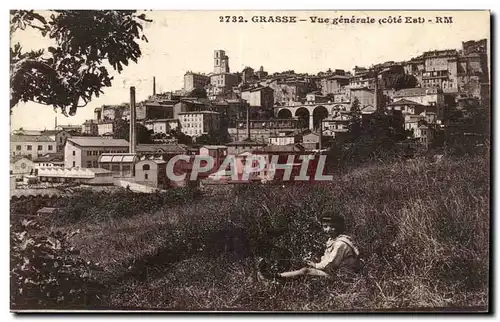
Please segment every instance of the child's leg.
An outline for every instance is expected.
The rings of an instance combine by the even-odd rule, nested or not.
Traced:
[[[329,276],[328,274],[323,271],[322,271],[318,269],[305,267],[304,268],[297,270],[278,274],[282,277],[286,278],[299,276],[304,275],[320,276],[325,277]]]

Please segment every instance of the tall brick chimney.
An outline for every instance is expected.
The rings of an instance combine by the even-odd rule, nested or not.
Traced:
[[[129,153],[131,153],[135,154],[136,152],[136,123],[135,92],[135,87],[131,86],[133,87],[130,87],[130,122],[129,143]]]
[[[155,77],[153,77],[153,95],[156,95],[156,86]]]

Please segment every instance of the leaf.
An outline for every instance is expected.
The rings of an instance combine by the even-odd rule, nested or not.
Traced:
[[[57,249],[55,250],[61,249],[61,242],[59,240],[52,237],[48,237],[47,240],[50,244],[52,249]]]

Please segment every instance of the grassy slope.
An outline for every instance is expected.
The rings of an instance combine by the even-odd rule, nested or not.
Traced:
[[[489,162],[480,158],[468,158],[460,160],[445,160],[437,165],[421,161],[360,168],[329,184],[280,188],[275,187],[241,196],[228,195],[199,200],[187,205],[161,209],[155,212],[97,224],[83,223],[75,224],[81,231],[75,242],[85,258],[98,262],[106,269],[102,277],[110,286],[109,304],[116,307],[133,307],[173,309],[320,310],[346,310],[487,305],[487,289],[489,230]],[[278,217],[294,222],[298,218],[309,218],[328,210],[342,212],[366,262],[365,270],[353,280],[346,281],[340,278],[325,281],[312,278],[279,285],[264,285],[255,280],[252,257],[238,256],[223,243],[214,247],[207,236],[221,228],[237,225],[253,229],[250,239],[254,242],[263,236],[260,217],[272,222]],[[304,237],[292,232],[285,242],[299,253]],[[294,227],[300,228],[305,222],[299,220]]]

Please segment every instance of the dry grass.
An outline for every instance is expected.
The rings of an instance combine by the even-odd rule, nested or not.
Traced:
[[[107,304],[116,308],[130,307],[193,310],[293,310],[336,311],[420,308],[486,307],[488,294],[489,196],[489,160],[481,157],[470,157],[433,164],[424,160],[366,167],[354,170],[328,184],[260,188],[235,195],[216,196],[125,218],[96,223],[81,222],[68,226],[81,231],[74,241],[85,259],[98,262],[106,269],[101,278],[111,287]],[[352,279],[340,277],[325,281],[313,278],[276,285],[265,285],[255,280],[254,261],[262,240],[270,238],[266,226],[286,229],[286,234],[274,240],[277,245],[286,245],[297,258],[306,252],[313,239],[318,239],[310,225],[315,217],[326,211],[340,212],[346,217],[349,230],[358,244],[366,264],[362,273]]]

